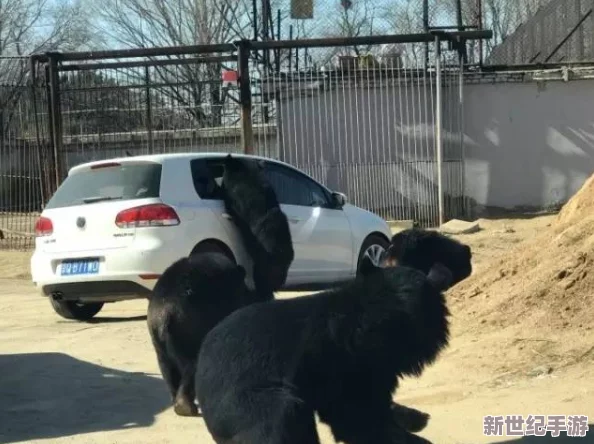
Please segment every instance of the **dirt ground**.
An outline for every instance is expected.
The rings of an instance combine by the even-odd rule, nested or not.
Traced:
[[[28,278],[28,254],[0,251],[0,340],[0,442],[63,443],[213,443],[201,419],[177,417],[171,410],[146,327],[146,300],[110,304],[90,323],[68,322],[55,315],[47,301],[36,293]],[[455,287],[448,295],[453,310],[451,347],[419,379],[406,379],[396,395],[397,401],[432,414],[429,426],[420,434],[435,443],[469,444],[499,442],[567,442],[569,438],[499,437],[483,436],[483,415],[588,415],[591,429],[594,416],[594,388],[592,347],[594,331],[585,329],[559,331],[531,326],[528,330],[516,325],[495,329],[469,328],[477,321],[472,317],[480,298],[458,300]],[[540,233],[552,222],[553,215],[534,218],[480,221],[481,232],[458,237],[473,247],[475,274],[505,253],[512,247]],[[334,442],[327,428],[321,424],[319,429],[323,444]],[[571,354],[558,344],[572,342]],[[582,442],[594,443],[594,430]],[[297,297],[295,293],[281,297]]]

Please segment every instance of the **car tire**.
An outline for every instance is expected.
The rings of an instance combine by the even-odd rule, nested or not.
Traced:
[[[369,235],[363,243],[359,254],[357,266],[357,275],[360,275],[361,262],[364,256],[367,255],[371,257],[373,263],[377,265],[382,253],[388,248],[390,243],[387,239],[382,236],[378,235]]]
[[[57,314],[66,319],[84,321],[93,318],[103,307],[104,303],[81,303],[73,301],[58,300],[50,296],[50,300],[52,307]]]

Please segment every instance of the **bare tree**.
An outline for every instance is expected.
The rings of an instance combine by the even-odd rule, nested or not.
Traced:
[[[374,23],[377,17],[377,8],[371,0],[341,0],[336,7],[338,14],[338,19],[335,26],[337,35],[344,37],[355,37],[367,35],[373,35],[374,31]]]
[[[495,46],[499,44],[519,26],[535,14],[539,8],[551,0],[525,0],[521,1],[513,0],[483,0],[484,4],[484,17],[485,25],[493,30],[493,39],[487,42],[487,47],[489,51]]]
[[[70,3],[64,2],[56,5],[48,0],[0,0],[0,56],[21,56],[49,50],[66,49],[75,49],[89,43],[95,36],[90,32],[81,1]]]
[[[484,42],[472,42],[467,45],[469,62],[478,62],[478,49],[480,44],[484,44],[485,57],[508,36],[535,14],[541,6],[546,4],[551,0],[461,0],[429,0],[430,9],[440,9],[440,13],[447,25],[452,26],[457,25],[458,4],[461,4],[461,15],[464,26],[477,26],[481,20],[483,28],[493,30],[493,38]],[[482,9],[482,18],[478,17]],[[478,6],[482,3],[482,7]]]
[[[253,38],[254,21],[251,0],[105,0],[97,4],[96,14],[102,23],[102,29],[112,40],[125,47],[151,47],[197,45],[229,43],[245,38]],[[200,126],[217,126],[222,124],[222,112],[227,94],[222,91],[221,82],[221,71],[223,67],[220,63],[180,65],[174,67],[156,67],[151,70],[154,78],[170,86],[161,90],[178,108],[188,111]],[[258,16],[258,30],[261,30],[261,21]]]
[[[388,24],[390,33],[403,34],[407,34],[424,32],[423,14],[423,1],[415,0],[398,0],[386,7],[383,15]],[[425,44],[416,43],[414,44],[400,45],[401,52],[405,64],[416,67],[421,65],[425,52]],[[432,23],[436,15],[438,15],[438,9],[431,7],[429,10],[429,22]]]
[[[94,37],[86,20],[82,5],[79,1],[57,5],[48,0],[0,0],[0,85],[0,136],[4,135],[13,121],[17,107],[17,103],[26,91],[26,81],[29,71],[29,65],[24,57],[30,54],[53,50],[65,49],[70,50],[79,48],[90,43]],[[19,129],[20,133],[25,131],[24,127]]]

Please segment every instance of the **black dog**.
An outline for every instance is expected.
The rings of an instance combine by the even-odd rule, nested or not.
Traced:
[[[405,375],[420,375],[426,365],[431,364],[448,343],[449,333],[448,312],[442,290],[451,285],[451,272],[438,263],[426,276],[420,271],[405,267],[378,268],[367,265],[363,276],[340,288],[304,297],[253,304],[229,315],[208,333],[200,350],[196,378],[196,391],[207,427],[217,443],[266,444],[319,444],[313,412],[330,427],[336,440],[351,444],[428,443],[424,439],[409,432],[403,425],[409,419],[397,417],[417,411],[392,404],[392,393],[397,388],[399,378]]]
[[[389,248],[384,254],[382,261],[382,266],[405,266],[417,269],[427,274],[435,264],[440,263],[448,268],[452,274],[452,286],[465,279],[472,274],[472,255],[470,247],[440,233],[435,231],[414,228],[405,230],[394,235]]]
[[[165,270],[157,282],[149,301],[147,321],[152,342],[156,352],[160,370],[171,394],[175,412],[182,416],[194,416],[198,414],[195,400],[194,379],[197,357],[203,338],[219,321],[239,307],[250,304],[254,295],[244,286],[245,270],[222,253],[200,253],[177,261]]]
[[[222,185],[224,202],[227,211],[237,226],[246,248],[252,259],[254,268],[253,277],[256,290],[264,299],[273,299],[273,292],[284,286],[289,268],[294,258],[294,253],[288,219],[280,208],[275,192],[264,176],[260,166],[255,159],[247,159],[228,155],[225,159]]]
[[[149,329],[161,371],[173,398],[175,412],[182,416],[196,416],[198,412],[195,403],[194,378],[197,356],[203,339],[210,329],[235,310],[248,304],[274,299],[273,292],[284,284],[290,264],[294,256],[287,218],[280,210],[275,192],[263,176],[257,164],[240,158],[233,158],[229,155],[225,158],[222,195],[228,212],[238,227],[243,241],[254,262],[254,275],[255,291],[248,290],[244,282],[245,270],[223,255],[215,253],[201,254],[181,259],[169,267],[158,280],[149,303],[148,314]]]

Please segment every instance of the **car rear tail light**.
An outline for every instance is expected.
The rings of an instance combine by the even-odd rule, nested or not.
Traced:
[[[159,274],[140,274],[139,277],[144,280],[155,280],[159,279],[161,275]]]
[[[97,164],[91,166],[90,169],[94,170],[95,169],[107,168],[112,167],[116,167],[121,166],[121,164],[116,162],[107,162],[103,163]]]
[[[167,205],[163,204],[151,204],[132,208],[121,211],[116,217],[115,224],[120,228],[152,227],[159,226],[174,226],[180,224],[180,220],[174,209]]]
[[[36,221],[35,228],[35,236],[40,237],[49,236],[53,234],[53,224],[51,219],[45,217],[41,217]]]

